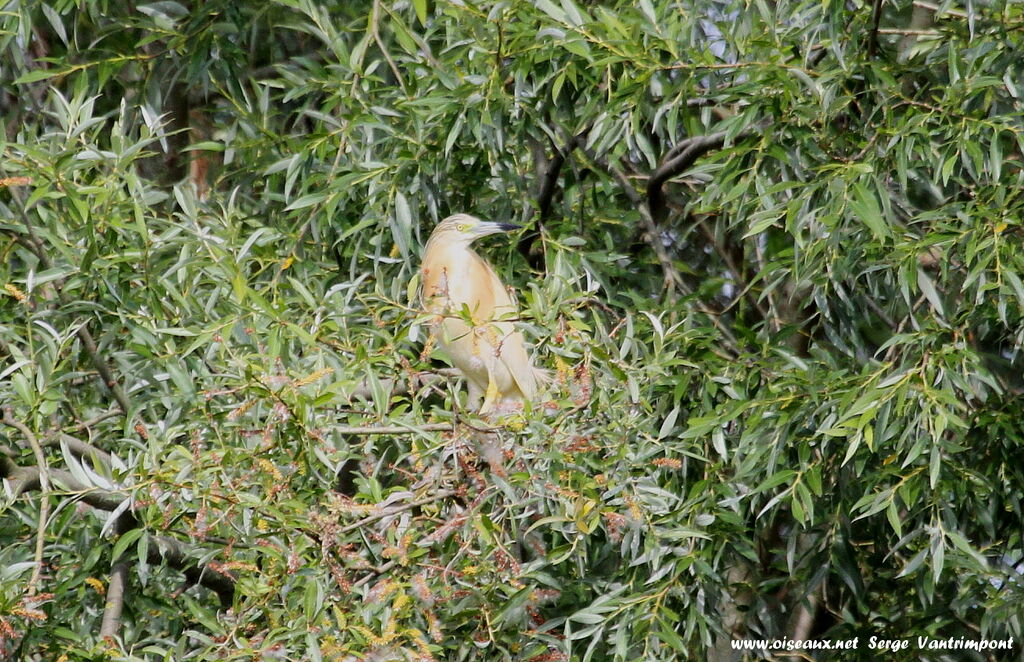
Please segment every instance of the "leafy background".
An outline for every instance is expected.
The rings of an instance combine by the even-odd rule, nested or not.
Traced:
[[[1022,638],[1023,253],[1021,249],[1023,5],[1013,2],[729,2],[441,1],[128,3],[12,0],[0,8],[0,254],[0,398],[4,425],[0,438],[0,654],[27,660],[735,660],[730,638]],[[415,293],[419,250],[437,220],[461,211],[530,226],[510,242],[491,238],[480,247],[519,295],[523,328],[555,384],[524,421],[496,432],[505,452],[501,467],[478,458],[480,421],[464,410],[460,381],[429,351]]]

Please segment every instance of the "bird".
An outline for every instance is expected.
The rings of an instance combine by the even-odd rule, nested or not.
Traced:
[[[471,215],[459,213],[445,218],[434,229],[425,246],[420,269],[420,302],[425,311],[433,315],[431,326],[434,338],[447,353],[454,367],[466,378],[469,407],[479,406],[480,414],[509,412],[522,408],[524,403],[533,401],[546,372],[535,367],[522,333],[515,328],[513,321],[518,315],[517,305],[491,265],[472,249],[473,242],[488,235],[511,232],[522,228],[515,224],[484,221]]]

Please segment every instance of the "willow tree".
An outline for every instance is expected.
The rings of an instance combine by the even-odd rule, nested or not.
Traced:
[[[93,1],[10,2],[0,14],[0,112],[5,120],[0,180],[1,357],[0,652],[29,659],[637,660],[736,659],[730,640],[1022,636],[1022,302],[1022,6],[1011,2],[575,2],[157,2],[136,6]],[[522,328],[554,383],[522,420],[491,431],[505,448],[503,466],[479,458],[480,419],[465,407],[465,388],[427,344],[427,321],[415,299],[419,250],[434,224],[453,211],[527,225],[514,244],[489,246],[489,258],[518,292]]]

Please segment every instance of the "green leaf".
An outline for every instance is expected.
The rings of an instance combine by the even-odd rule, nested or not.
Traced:
[[[112,552],[112,561],[116,561],[120,558],[127,548],[139,541],[145,532],[143,528],[136,528],[125,533],[120,536],[115,543]]]
[[[67,74],[65,72],[46,68],[44,69],[37,69],[26,72],[14,80],[14,85],[22,85],[46,80]]]
[[[285,208],[285,211],[290,211],[302,209],[319,204],[327,200],[330,194],[327,192],[318,192],[304,195],[294,201]]]
[[[418,20],[422,26],[426,27],[427,19],[427,0],[413,0],[413,4]]]
[[[862,221],[871,231],[876,239],[886,239],[890,237],[889,227],[883,216],[876,197],[863,183],[859,182],[853,185],[854,197],[849,203],[858,219]]]
[[[921,291],[940,317],[944,317],[945,315],[941,297],[936,290],[932,281],[926,272],[919,269],[917,273],[918,275],[917,281]]]

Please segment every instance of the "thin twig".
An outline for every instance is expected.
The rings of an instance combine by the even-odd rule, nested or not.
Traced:
[[[783,324],[778,313],[779,309],[773,292],[774,288],[768,287],[766,291],[766,295],[768,300],[768,307],[772,314],[773,331],[777,333],[782,330]],[[754,241],[755,258],[760,273],[764,273],[767,267],[763,250],[760,241]],[[731,305],[726,308],[727,309],[739,300],[738,296]],[[752,281],[747,287],[751,287],[753,283]]]
[[[392,560],[377,568],[352,584],[353,587],[359,587],[367,583],[372,579],[379,576],[392,569],[396,565],[397,561],[396,559],[392,559]]]
[[[876,315],[892,329],[896,329],[896,324],[888,314],[875,302],[871,296],[864,297],[865,302],[872,311],[876,313]]]
[[[107,387],[120,407],[123,414],[127,416],[131,408],[130,402],[116,380],[109,365],[99,352],[96,342],[87,327],[83,324],[78,329],[78,334],[86,351]],[[63,298],[63,292],[60,297]]]
[[[105,412],[85,421],[79,423],[66,429],[67,432],[72,433],[90,428],[95,425],[105,420],[122,415],[121,411],[118,409]]]
[[[385,391],[390,391],[392,395],[401,395],[410,392],[410,382],[413,390],[447,379],[461,376],[460,372],[454,369],[443,369],[428,373],[415,373],[409,378],[385,378],[378,381]],[[356,398],[363,399],[371,399],[375,393],[370,381],[364,381],[358,386],[348,396],[349,401]]]
[[[937,30],[919,29],[882,28],[877,31],[880,34],[904,35],[915,36],[925,36],[938,37],[942,36],[942,32]]]
[[[39,517],[37,529],[34,560],[35,564],[27,588],[27,595],[34,596],[42,571],[45,540],[45,532],[49,516],[50,506],[49,501],[51,486],[49,469],[42,448],[33,432],[23,423],[13,418],[11,407],[4,407],[3,412],[2,423],[17,430],[25,437],[33,452],[38,467],[41,490]]]
[[[418,426],[400,426],[396,425],[390,426],[340,426],[331,428],[331,432],[336,432],[342,434],[361,435],[384,434],[412,434],[423,431],[445,431],[450,430],[454,427],[449,423],[436,423],[434,424],[426,424]]]
[[[383,507],[378,511],[354,523],[341,528],[339,534],[347,533],[361,528],[365,525],[383,518],[392,515],[427,504],[447,498],[456,494],[455,490],[444,490],[425,497],[399,505]]]
[[[381,38],[379,33],[380,5],[380,0],[374,0],[369,25],[372,36],[396,78],[404,94],[408,95],[408,91],[404,80],[397,66]]]
[[[913,304],[905,317],[903,317],[895,328],[893,335],[898,335],[902,333],[908,322],[913,318],[914,312],[926,301],[926,296],[922,294]],[[898,347],[898,343],[893,343],[888,349],[884,358],[885,362],[890,363],[895,356],[896,351]]]
[[[754,307],[763,320],[768,321],[771,317],[769,313],[761,304],[757,297],[751,291],[752,284],[747,284],[743,273],[726,248],[720,243],[715,235],[702,220],[696,220],[698,227],[713,247],[716,252],[725,264],[728,270],[732,273],[737,284],[741,289],[741,296],[747,298],[748,302]]]
[[[911,3],[914,7],[918,7],[930,10],[936,13],[936,18],[939,18],[938,12],[940,8],[938,5],[920,0],[915,0]],[[941,13],[944,15],[946,14],[960,18],[968,18],[968,14],[965,12],[957,9],[947,8]],[[977,8],[975,8],[975,12],[977,12]]]

